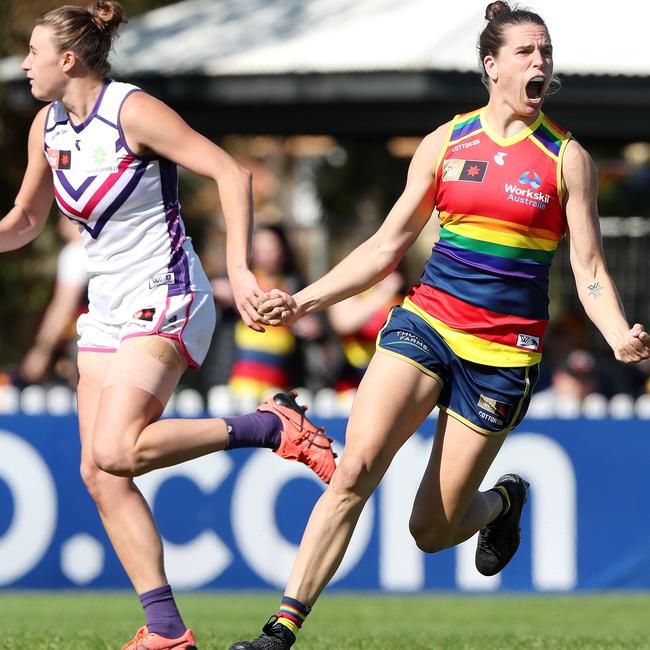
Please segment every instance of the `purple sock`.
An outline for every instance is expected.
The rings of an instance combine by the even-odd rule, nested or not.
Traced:
[[[159,635],[169,639],[174,639],[182,636],[185,632],[186,628],[178,610],[172,592],[171,586],[167,584],[143,593],[139,595],[140,600],[145,613],[148,631]]]
[[[263,447],[277,449],[280,443],[282,422],[278,416],[270,412],[255,412],[249,414],[224,418],[228,429],[229,436],[227,449],[232,449],[250,447]]]

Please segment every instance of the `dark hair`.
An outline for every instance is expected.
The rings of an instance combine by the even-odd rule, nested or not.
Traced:
[[[293,247],[290,242],[286,229],[281,223],[268,223],[257,226],[256,232],[269,232],[273,234],[279,242],[283,255],[283,261],[281,270],[281,274],[285,276],[296,276],[301,277],[294,252]]]
[[[488,22],[479,37],[477,47],[480,65],[482,70],[482,83],[490,90],[489,78],[485,69],[484,60],[487,55],[496,56],[503,45],[505,40],[505,28],[510,25],[535,24],[548,29],[544,21],[538,14],[526,9],[521,9],[516,4],[512,9],[507,1],[497,0],[496,2],[492,2],[486,7],[485,18]],[[559,88],[559,81],[554,76],[551,85],[555,90]]]
[[[108,57],[120,24],[126,21],[123,8],[119,3],[111,0],[96,0],[89,8],[67,5],[44,13],[36,20],[36,25],[42,25],[52,30],[53,38],[59,52],[69,50],[74,52],[90,71],[100,76],[106,76],[110,71]]]

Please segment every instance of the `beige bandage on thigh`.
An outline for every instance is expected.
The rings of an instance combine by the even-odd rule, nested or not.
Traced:
[[[176,341],[169,338],[153,335],[128,338],[123,341],[114,356],[103,386],[124,385],[136,387],[146,391],[158,398],[163,405],[167,403],[181,376],[187,368],[187,363]]]

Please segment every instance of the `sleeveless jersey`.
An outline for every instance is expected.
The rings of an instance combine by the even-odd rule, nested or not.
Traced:
[[[541,361],[542,340],[548,321],[548,288],[550,263],[565,229],[565,217],[562,202],[562,157],[571,135],[541,113],[534,123],[514,137],[503,139],[491,130],[485,119],[485,109],[454,117],[436,168],[437,187],[436,200],[441,224],[440,239],[434,246],[419,283],[411,291],[403,306],[420,315],[440,334],[459,357],[481,364],[508,367],[531,366]]]
[[[52,104],[46,119],[44,139],[45,155],[52,169],[55,197],[59,208],[66,216],[80,224],[88,259],[90,311],[106,322],[120,322],[132,315],[127,311],[143,305],[149,292],[166,284],[168,296],[184,295],[196,291],[210,291],[210,285],[184,229],[178,198],[178,174],[176,164],[159,157],[141,158],[130,150],[120,124],[120,109],[126,97],[140,89],[133,85],[107,80],[90,115],[79,126],[72,123],[63,105],[57,101]]]

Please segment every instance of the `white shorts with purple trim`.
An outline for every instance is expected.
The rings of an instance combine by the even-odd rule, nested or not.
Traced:
[[[158,294],[157,298],[151,296],[148,303],[140,306],[122,322],[104,320],[93,312],[92,304],[89,312],[81,315],[77,321],[78,351],[115,352],[124,339],[137,336],[158,335],[178,340],[190,368],[198,368],[204,360],[211,342],[216,320],[216,311],[212,292],[195,292],[179,295],[167,296],[160,292],[153,292]]]

